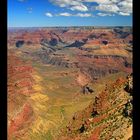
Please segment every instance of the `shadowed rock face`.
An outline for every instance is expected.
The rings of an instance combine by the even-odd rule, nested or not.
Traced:
[[[102,42],[105,46],[106,44],[107,46],[108,42],[107,40],[103,40]]]
[[[132,101],[133,100],[129,101],[125,104],[125,107],[123,111],[124,116],[127,117],[133,118],[133,105]]]
[[[19,48],[23,46],[25,42],[22,40],[20,40],[16,42],[16,47]]]
[[[132,76],[134,75],[130,74],[132,75],[128,75],[127,79],[128,79],[127,83],[124,89],[126,90],[124,91],[126,91],[132,95],[133,91],[133,77]]]
[[[78,41],[76,39],[76,41],[68,46],[65,47],[77,47],[78,48],[84,45],[85,43],[86,42]]]
[[[84,87],[83,85],[82,92],[84,94],[90,94],[94,92],[94,90],[87,85],[85,85]]]
[[[58,44],[57,41],[57,39],[53,38],[52,38],[49,43],[51,44],[49,45],[56,46]]]
[[[126,29],[120,28],[115,28],[114,31],[120,38],[125,38],[131,34],[132,32],[132,30],[128,31],[124,30]]]

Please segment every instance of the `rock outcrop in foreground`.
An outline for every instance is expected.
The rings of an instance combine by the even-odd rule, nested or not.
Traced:
[[[132,110],[133,106],[132,99],[133,101],[132,95],[133,85],[129,84],[132,83],[132,75],[128,75],[127,79],[120,78],[110,85],[106,85],[106,86],[105,90],[100,93],[99,94],[99,95],[95,97],[89,106],[82,111],[78,112],[74,115],[72,119],[62,131],[61,136],[58,140],[127,140],[132,138]],[[129,85],[129,89],[128,91],[128,87]]]

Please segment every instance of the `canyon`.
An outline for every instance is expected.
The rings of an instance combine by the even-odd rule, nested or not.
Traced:
[[[132,71],[133,64],[132,60],[133,44],[132,27],[52,27],[45,28],[9,28],[8,31],[8,108],[8,139],[11,140],[28,140],[32,139],[37,140],[90,140],[130,140],[132,137],[132,102],[133,98]],[[127,131],[130,135],[128,136]]]

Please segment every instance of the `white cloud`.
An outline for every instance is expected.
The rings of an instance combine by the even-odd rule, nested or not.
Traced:
[[[69,9],[73,10],[84,11],[88,11],[88,8],[84,5],[80,4],[82,5],[79,5],[73,6]]]
[[[95,10],[103,11],[107,12],[116,13],[119,11],[119,7],[117,5],[113,4],[111,5],[101,4],[95,8],[97,9]]]
[[[92,17],[93,15],[89,13],[78,13],[74,16],[85,17]]]
[[[81,13],[73,14],[65,12],[66,13],[60,13],[55,15],[58,16],[64,16],[69,17],[67,16],[80,17],[92,17],[94,16],[90,13]]]
[[[105,12],[106,13],[114,13],[120,15],[126,16],[131,14],[132,12],[132,0],[49,0],[49,1],[58,6],[61,7],[69,9],[73,11],[75,10],[76,11],[86,12],[89,11],[89,12],[93,10],[93,11],[96,10],[100,11],[101,13]],[[96,5],[92,6],[91,3],[96,3],[99,5]],[[95,8],[91,8],[93,7],[95,6]]]
[[[119,12],[119,15],[125,16],[129,16],[131,14],[127,13]]]
[[[52,1],[52,3],[61,7],[66,7],[71,5],[75,6],[73,5],[77,5],[81,4],[81,2],[74,0],[50,0],[51,3]]]
[[[45,13],[45,16],[52,17],[54,16],[50,13]]]
[[[59,6],[60,7],[65,7],[72,10],[82,11],[85,12],[83,11],[88,11],[88,10],[87,6],[83,4],[81,0],[50,0],[50,2],[52,2],[54,4]]]
[[[106,13],[99,13],[96,15],[101,16],[114,16],[114,14]]]
[[[106,4],[107,2],[106,3],[102,3],[97,6],[96,9],[97,10],[106,12],[115,13],[119,15],[125,16],[129,16],[132,12],[132,0],[112,0],[110,1],[111,3],[110,4]]]
[[[72,14],[66,12],[64,13],[59,13],[58,16],[72,16]]]
[[[95,2],[99,4],[108,4],[112,2],[109,0],[83,0],[83,2]]]
[[[118,4],[120,11],[120,12],[130,14],[132,13],[132,1],[130,0],[125,0],[127,1],[122,1],[118,3]]]

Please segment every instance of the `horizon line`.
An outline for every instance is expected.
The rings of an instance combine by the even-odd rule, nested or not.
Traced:
[[[134,25],[105,25],[107,26],[101,25],[84,25],[86,26],[82,25],[73,26],[75,25],[71,26],[11,26],[7,28],[55,28],[59,27],[57,28],[62,27],[131,27]]]

